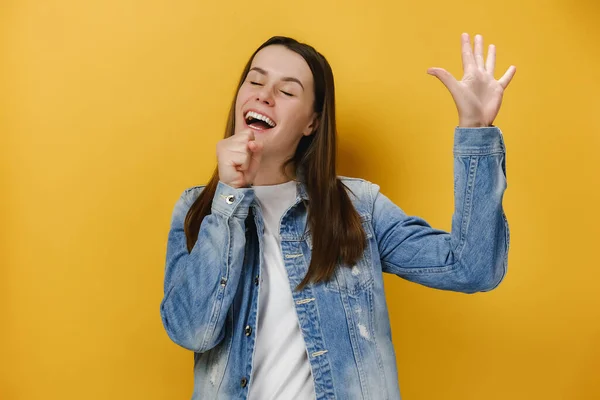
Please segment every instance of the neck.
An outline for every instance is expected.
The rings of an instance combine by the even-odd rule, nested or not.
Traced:
[[[274,185],[284,183],[296,178],[295,173],[295,168],[293,164],[289,164],[286,168],[285,174],[281,172],[282,162],[278,160],[271,160],[262,158],[260,167],[255,176],[253,184],[254,186],[269,185]]]

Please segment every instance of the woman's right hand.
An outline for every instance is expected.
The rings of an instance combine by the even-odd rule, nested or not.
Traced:
[[[261,160],[263,145],[255,141],[254,132],[250,128],[239,133],[219,141],[217,145],[217,153],[219,180],[228,185],[235,188],[250,187],[253,183]]]

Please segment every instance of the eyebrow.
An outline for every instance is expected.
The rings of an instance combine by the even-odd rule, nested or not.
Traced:
[[[304,91],[304,87],[302,83],[299,79],[292,77],[284,77],[280,80],[287,82],[294,82],[299,84],[302,88]],[[249,72],[252,71],[256,71],[261,74],[264,75],[268,75],[267,71],[259,67],[252,67]]]

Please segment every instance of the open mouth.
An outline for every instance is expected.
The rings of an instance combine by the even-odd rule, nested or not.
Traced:
[[[275,127],[276,123],[272,119],[265,115],[254,111],[248,111],[245,115],[245,121],[248,127],[257,130],[267,130]]]

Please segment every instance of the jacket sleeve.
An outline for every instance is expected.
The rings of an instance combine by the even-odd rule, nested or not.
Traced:
[[[187,251],[184,223],[188,211],[197,196],[192,196],[194,189],[187,189],[174,206],[167,244],[164,284],[164,296],[160,306],[161,317],[166,332],[173,341],[183,347],[198,352],[204,352],[216,346],[224,337],[223,329],[228,311],[232,303],[240,279],[245,247],[245,222],[254,194],[253,188],[233,188],[219,181],[213,200],[211,213],[203,219],[197,241],[190,252]]]
[[[373,202],[373,227],[379,249],[383,271],[432,288],[469,293],[492,290],[501,282],[506,273],[509,244],[509,226],[501,204],[506,185],[505,147],[501,131],[496,126],[479,128],[456,128],[454,139],[454,209],[451,232],[433,228],[422,218],[406,215],[404,211],[382,194],[378,185],[371,183],[371,198]]]

